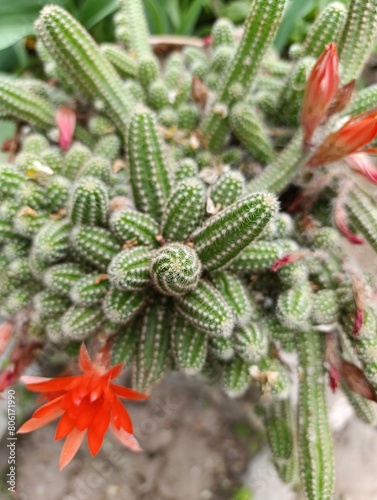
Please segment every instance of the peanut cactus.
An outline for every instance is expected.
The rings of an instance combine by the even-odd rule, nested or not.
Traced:
[[[117,44],[98,45],[68,13],[54,4],[43,8],[36,24],[39,51],[47,77],[54,76],[54,85],[27,79],[0,79],[0,113],[21,123],[16,154],[0,165],[0,311],[15,326],[21,317],[32,339],[37,338],[47,351],[51,345],[71,354],[83,340],[88,346],[105,345],[114,363],[122,363],[132,371],[132,386],[138,391],[151,391],[169,369],[217,382],[230,397],[248,396],[249,386],[261,397],[256,411],[262,418],[275,465],[284,482],[299,482],[308,500],[331,500],[334,480],[332,450],[325,395],[326,375],[332,388],[343,390],[359,417],[370,424],[376,421],[375,401],[377,393],[377,311],[373,299],[377,284],[361,270],[355,271],[348,261],[338,229],[356,244],[366,239],[377,252],[377,232],[375,196],[376,171],[364,156],[354,158],[375,137],[377,86],[357,90],[350,101],[350,92],[377,38],[377,12],[374,0],[350,0],[348,7],[334,1],[321,12],[301,46],[290,49],[290,59],[282,60],[270,47],[284,10],[285,0],[253,0],[240,42],[235,41],[233,23],[221,19],[213,26],[212,43],[207,52],[190,46],[169,55],[162,66],[151,49],[141,0],[122,0],[115,18]],[[57,111],[63,106],[80,116],[66,151],[57,147]],[[289,395],[290,379],[279,352],[288,351],[298,354],[299,398],[296,423]],[[347,374],[351,364],[365,388],[360,395]],[[338,349],[329,357],[327,345],[329,331],[338,341]],[[317,126],[311,131],[308,117],[313,117]],[[360,183],[360,174],[372,182]]]

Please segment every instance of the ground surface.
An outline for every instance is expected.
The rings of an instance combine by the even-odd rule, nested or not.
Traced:
[[[261,441],[260,435],[252,433],[248,424],[246,405],[232,402],[219,392],[210,389],[197,379],[183,381],[182,375],[169,375],[156,389],[148,402],[128,405],[135,427],[135,433],[144,451],[136,454],[126,450],[108,434],[103,447],[97,457],[93,459],[85,446],[81,449],[72,463],[60,474],[58,468],[58,459],[62,442],[54,442],[54,424],[19,439],[17,447],[17,486],[20,500],[98,500],[115,498],[129,500],[226,500],[231,498],[240,485],[242,474],[246,470],[251,454],[255,452]]]
[[[249,405],[243,401],[237,403],[229,400],[217,390],[206,388],[201,381],[194,379],[184,381],[181,375],[168,375],[147,403],[128,405],[135,425],[135,432],[144,451],[138,455],[127,451],[109,434],[97,458],[92,458],[85,447],[80,450],[72,463],[60,473],[58,469],[58,459],[62,443],[53,441],[55,428],[53,424],[19,439],[17,447],[17,472],[18,500],[241,500],[249,498],[236,495],[242,484],[253,493],[253,500],[297,500],[301,498],[280,482],[271,464],[269,450],[261,444],[261,431],[250,420]],[[334,434],[336,467],[336,500],[375,500],[377,496],[377,430],[369,427],[357,420],[343,396],[331,397],[330,419]],[[0,459],[1,470],[5,465],[3,452]],[[0,499],[15,498],[0,494]],[[0,443],[2,452],[6,448]]]

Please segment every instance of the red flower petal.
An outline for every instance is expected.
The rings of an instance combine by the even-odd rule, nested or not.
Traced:
[[[73,459],[79,448],[83,440],[85,435],[85,431],[80,431],[75,428],[67,437],[65,441],[61,452],[59,465],[61,470]]]
[[[103,408],[99,411],[98,411],[97,415],[93,421],[88,427],[87,438],[88,445],[92,455],[95,456],[98,452],[102,444],[104,436],[110,424],[111,413],[103,404]]]
[[[67,413],[64,413],[61,418],[56,429],[55,438],[56,441],[66,437],[73,429],[75,426],[75,420],[70,417]]]
[[[122,370],[123,364],[116,365],[105,372],[105,368],[108,364],[103,355],[96,357],[95,364],[91,361],[84,345],[80,351],[80,368],[85,371],[82,375],[52,379],[47,379],[39,377],[24,377],[24,381],[31,390],[57,395],[54,399],[37,409],[33,417],[20,428],[19,433],[28,432],[37,429],[57,418],[61,417],[56,429],[55,440],[66,438],[60,460],[61,469],[70,462],[76,453],[86,432],[89,449],[93,455],[98,453],[109,425],[113,426],[113,432],[123,444],[136,451],[141,449],[132,433],[133,428],[131,419],[126,409],[117,397],[139,400],[147,399],[148,395],[120,386],[110,383],[111,379],[117,377]]]
[[[56,409],[43,417],[39,418],[32,418],[27,421],[18,429],[17,433],[25,433],[33,431],[51,422],[63,414],[63,410],[56,408]]]
[[[122,428],[118,429],[112,421],[110,423],[110,428],[113,433],[122,444],[127,447],[134,451],[141,451],[141,448],[135,437],[131,434],[126,431]]]
[[[103,380],[101,379],[100,379],[95,388],[90,390],[90,401],[93,402],[100,398],[102,395],[105,389],[105,385]]]
[[[46,379],[40,383],[40,377],[32,377],[21,377],[21,380],[25,382],[25,384],[30,391],[39,392],[46,392],[67,390],[71,389],[74,384],[77,383],[77,377],[73,376],[69,377],[61,377],[53,379]],[[34,381],[30,381],[30,379],[39,379]]]
[[[339,386],[339,374],[338,370],[334,367],[330,367],[329,372],[329,386],[331,389],[334,393]]]
[[[92,363],[88,352],[84,343],[83,342],[80,348],[79,359],[79,365],[80,369],[84,372],[92,371],[95,369]]]
[[[115,378],[122,372],[123,368],[123,363],[119,363],[121,364],[116,365],[106,372],[106,378],[108,377],[110,380]]]
[[[64,396],[60,396],[60,397],[46,403],[36,410],[32,416],[32,418],[40,418],[45,416],[49,414],[57,408],[61,409],[61,401],[63,397]]]
[[[125,429],[128,433],[133,433],[133,426],[132,421],[126,409],[120,401],[115,397],[112,407],[113,422],[118,429],[121,427]]]
[[[150,395],[136,391],[132,389],[122,386],[115,384],[111,384],[111,388],[114,393],[118,396],[122,398],[124,398],[132,400],[144,400],[150,397]]]
[[[377,134],[377,109],[363,113],[350,118],[340,129],[328,135],[322,143],[308,160],[307,165],[313,167],[337,161],[351,154],[363,151],[367,152],[371,152],[371,148],[364,149],[374,138]]]
[[[79,411],[77,415],[76,421],[76,425],[78,429],[82,430],[88,427],[91,422],[96,414],[96,411],[98,408],[97,402],[91,403],[88,396],[82,400],[79,406]]]

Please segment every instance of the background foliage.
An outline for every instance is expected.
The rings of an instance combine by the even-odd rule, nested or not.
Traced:
[[[209,33],[214,20],[219,17],[227,17],[237,24],[241,24],[244,20],[252,0],[235,0],[231,1],[217,0],[144,0],[149,23],[150,31],[155,34],[174,34],[204,36]],[[20,72],[28,68],[33,69],[36,62],[31,53],[25,45],[24,38],[34,34],[33,24],[43,6],[52,0],[13,0],[0,3],[0,72]],[[94,36],[100,42],[113,40],[113,26],[111,16],[118,8],[117,0],[54,0],[54,3],[61,5],[75,16]],[[308,28],[318,13],[331,0],[291,0],[275,42],[276,46],[280,52],[290,44],[303,39]],[[345,4],[349,0],[341,0]],[[33,46],[30,42],[29,48]]]

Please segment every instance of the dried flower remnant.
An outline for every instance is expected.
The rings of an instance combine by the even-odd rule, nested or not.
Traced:
[[[346,211],[345,206],[345,201],[348,194],[352,186],[350,182],[345,182],[341,188],[338,196],[335,201],[334,214],[334,221],[336,225],[340,231],[351,243],[359,245],[364,243],[364,240],[352,233],[348,226],[348,220]]]
[[[56,124],[58,128],[59,132],[59,145],[61,149],[65,150],[69,149],[72,143],[75,129],[76,125],[76,115],[74,111],[69,107],[63,106],[58,109],[55,116]]]

